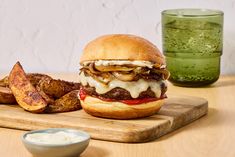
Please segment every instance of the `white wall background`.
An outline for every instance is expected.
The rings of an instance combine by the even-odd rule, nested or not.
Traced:
[[[79,58],[82,50],[86,43],[99,35],[113,33],[129,33],[139,35],[144,37],[156,44],[161,50],[161,33],[160,22],[161,16],[160,12],[165,9],[174,8],[203,8],[218,9],[224,11],[225,15],[224,30],[224,50],[222,60],[222,73],[227,74],[231,73],[235,74],[235,0],[0,0],[0,72],[9,72],[13,64],[19,59],[27,71],[36,72],[73,72],[78,71]]]

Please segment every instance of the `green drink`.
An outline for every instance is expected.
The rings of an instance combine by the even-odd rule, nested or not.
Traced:
[[[167,65],[167,69],[172,73],[169,79],[173,84],[181,86],[199,86],[206,85],[210,84],[214,82],[219,78],[220,72],[220,57],[222,54],[222,47],[223,42],[222,38],[223,34],[223,12],[219,11],[212,10],[190,9],[177,9],[173,10],[167,10],[162,12],[162,22],[163,44],[163,51],[166,58]]]

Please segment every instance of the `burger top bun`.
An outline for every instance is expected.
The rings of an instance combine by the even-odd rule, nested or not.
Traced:
[[[80,59],[80,64],[84,64],[82,63],[88,61],[103,60],[126,60],[145,61],[149,61],[153,63],[156,68],[160,67],[165,64],[165,60],[163,56],[156,46],[150,42],[143,38],[134,35],[120,34],[115,34],[111,35],[107,35],[99,37],[96,39],[88,43],[86,47],[84,48],[83,53]]]

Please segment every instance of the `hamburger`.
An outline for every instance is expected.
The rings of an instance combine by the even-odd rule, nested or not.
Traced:
[[[143,38],[134,35],[118,34],[111,35],[102,36],[92,41],[84,48],[80,61],[80,67],[79,80],[81,84],[79,95],[83,109],[89,114],[93,116],[116,119],[131,119],[150,116],[158,112],[163,104],[166,97],[167,86],[165,80],[169,77],[169,73],[166,69],[165,61],[163,56],[155,45]]]

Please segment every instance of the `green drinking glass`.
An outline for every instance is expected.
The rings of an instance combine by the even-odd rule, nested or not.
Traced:
[[[175,85],[182,86],[201,86],[210,84],[218,80],[220,73],[220,58],[222,54],[223,40],[223,12],[218,10],[196,9],[174,9],[170,10],[166,10],[162,12],[162,30],[163,52],[165,56],[166,60],[167,68],[171,74],[169,81]]]

